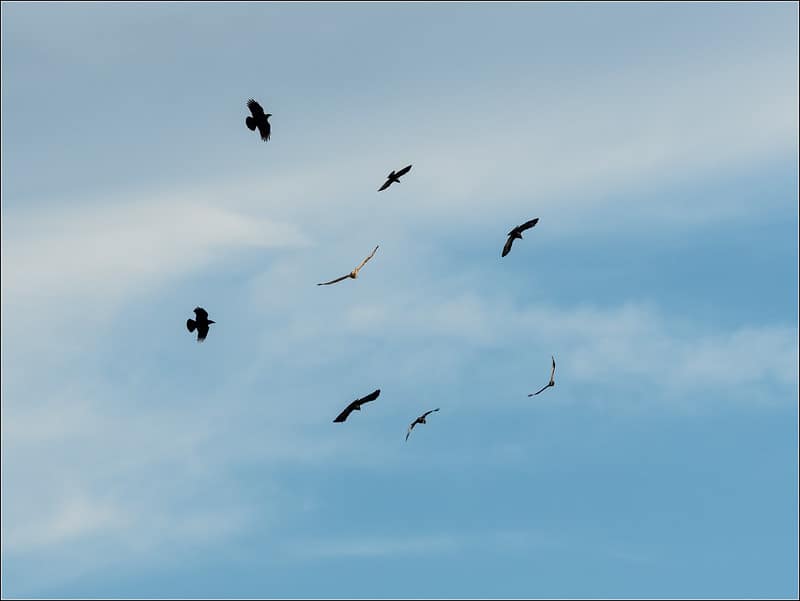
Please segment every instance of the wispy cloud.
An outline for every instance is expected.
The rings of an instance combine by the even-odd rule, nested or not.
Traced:
[[[52,498],[46,511],[41,511],[42,507],[36,512],[38,519],[28,523],[16,521],[16,512],[8,514],[9,519],[4,519],[3,528],[3,548],[11,552],[26,552],[41,548],[47,548],[76,541],[96,533],[107,533],[123,526],[125,517],[116,506],[100,499],[93,499],[79,491],[73,491],[68,496]],[[47,496],[39,499],[47,504]]]
[[[306,559],[325,558],[347,558],[358,557],[365,558],[401,555],[437,554],[458,550],[462,545],[458,536],[446,535],[428,535],[415,537],[406,535],[399,535],[394,538],[383,537],[361,538],[348,538],[337,540],[316,540],[293,543],[288,547],[288,552],[297,557]]]
[[[675,400],[693,391],[718,392],[732,399],[760,399],[771,396],[777,386],[790,400],[797,385],[797,327],[791,324],[751,323],[728,329],[705,327],[685,318],[670,315],[652,304],[630,303],[604,308],[588,305],[558,307],[543,303],[521,303],[491,292],[459,291],[459,285],[451,282],[442,288],[421,279],[414,290],[394,291],[393,295],[372,300],[351,300],[333,335],[346,339],[392,338],[393,346],[410,349],[394,368],[401,371],[413,364],[424,374],[427,360],[417,358],[433,356],[439,368],[449,363],[457,372],[467,368],[476,353],[511,346],[548,348],[558,356],[559,372],[566,381],[610,388],[627,381],[651,389],[650,399]],[[288,344],[301,346],[326,329],[326,315],[305,314],[302,330],[292,327],[291,322],[281,328],[281,339]],[[541,356],[544,376],[550,353]],[[770,387],[766,396],[760,387]]]
[[[164,277],[201,270],[224,253],[229,253],[239,248],[295,246],[309,243],[296,227],[254,215],[170,197],[142,201],[133,200],[120,204],[82,205],[57,209],[47,213],[8,214],[4,215],[3,255],[4,295],[29,302],[34,299],[59,298],[62,302],[100,296],[104,301],[122,297],[134,290],[163,281]]]
[[[631,562],[649,561],[641,550],[632,551],[624,544],[606,545],[584,539],[577,541],[574,533],[533,531],[523,528],[511,530],[497,529],[488,529],[478,526],[457,532],[425,534],[417,534],[405,531],[387,535],[359,536],[346,535],[339,538],[314,539],[293,541],[286,544],[286,551],[295,558],[307,560],[326,559],[373,558],[402,556],[406,555],[417,556],[439,555],[451,553],[516,553],[533,549],[552,549],[567,550],[577,545],[597,553],[615,556]]]

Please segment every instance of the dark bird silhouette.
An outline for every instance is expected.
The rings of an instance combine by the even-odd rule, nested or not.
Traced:
[[[382,191],[388,188],[391,184],[396,183],[400,183],[399,177],[401,177],[410,171],[413,165],[409,165],[396,172],[393,170],[387,177],[386,181],[377,191]]]
[[[362,404],[373,401],[380,395],[380,389],[377,389],[365,397],[356,400],[350,403],[332,422],[344,422],[352,411],[361,409]]]
[[[540,218],[535,218],[521,225],[519,225],[514,228],[507,234],[509,237],[504,246],[501,257],[505,257],[510,252],[514,239],[522,239],[522,232],[535,226],[538,222]]]
[[[333,280],[323,283],[317,283],[318,286],[324,285],[328,285],[333,284],[339,282],[348,278],[356,279],[361,268],[373,257],[379,246],[376,246],[370,255],[363,260],[361,264],[357,267],[349,274],[345,275]]]
[[[186,325],[190,333],[197,329],[198,335],[198,342],[205,340],[208,334],[210,324],[216,323],[212,320],[209,320],[207,311],[200,307],[196,307],[194,311],[196,318],[195,320],[191,319],[187,319]]]
[[[417,417],[410,425],[407,432],[405,439],[407,441],[410,434],[414,427],[418,424],[426,424],[426,417],[430,414],[434,412],[439,411],[439,408],[425,412],[422,416]]]
[[[252,115],[246,118],[246,125],[251,131],[255,131],[257,127],[262,140],[266,141],[270,139],[271,126],[268,119],[273,114],[269,113],[265,114],[263,109],[258,102],[251,98],[247,103]]]
[[[535,393],[528,394],[529,397],[537,395],[546,389],[555,385],[554,378],[555,366],[555,362],[554,357],[551,356],[552,362],[552,366],[550,380],[548,384]]]

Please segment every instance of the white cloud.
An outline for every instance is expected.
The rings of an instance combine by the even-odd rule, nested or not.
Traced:
[[[558,361],[557,382],[590,385],[601,391],[631,382],[648,389],[649,400],[677,401],[687,395],[696,400],[698,391],[719,393],[732,400],[774,398],[775,387],[791,399],[797,386],[797,328],[789,324],[745,324],[732,329],[706,328],[676,316],[667,315],[655,307],[634,302],[606,309],[590,306],[556,307],[543,304],[519,304],[490,292],[485,296],[459,290],[449,282],[440,287],[420,282],[417,288],[370,300],[349,299],[334,336],[343,340],[390,340],[400,358],[392,368],[410,378],[431,369],[440,379],[448,372],[468,374],[478,354],[498,349],[543,348],[541,377],[546,379],[551,351]],[[290,324],[278,334],[285,345],[301,347],[328,329],[329,315],[304,313],[302,330],[293,329]],[[508,367],[515,370],[518,353],[509,352]],[[364,369],[375,368],[365,356]],[[529,363],[532,356],[526,350],[524,362]]]
[[[215,259],[216,255],[244,247],[276,247],[308,244],[305,238],[294,226],[203,203],[192,203],[172,196],[146,201],[134,201],[96,206],[78,206],[37,214],[7,214],[3,239],[3,295],[28,301],[35,299],[66,299],[98,296],[104,300],[120,297],[170,276],[200,270]]]
[[[247,247],[295,247],[309,245],[305,230],[326,247],[325,256],[348,268],[364,247],[406,234],[501,220],[505,226],[511,215],[527,215],[531,210],[558,225],[552,235],[577,235],[588,230],[640,231],[643,221],[676,228],[766,210],[761,199],[696,198],[656,201],[649,195],[634,199],[634,192],[705,173],[735,169],[763,158],[798,154],[796,62],[792,57],[769,51],[762,56],[714,58],[695,64],[601,74],[558,87],[558,95],[537,91],[535,104],[526,99],[493,98],[481,92],[482,111],[477,121],[468,115],[472,107],[458,102],[443,105],[461,107],[463,117],[420,111],[408,117],[425,136],[414,140],[389,117],[396,107],[380,108],[365,118],[362,129],[347,135],[357,153],[339,153],[332,162],[329,155],[312,148],[304,164],[255,177],[246,172],[185,185],[146,201],[147,193],[85,204],[71,199],[68,208],[51,208],[46,215],[3,211],[3,303],[76,297],[87,302],[123,297],[172,276],[204,269]],[[405,182],[379,195],[375,190],[399,156],[407,156],[415,167]],[[381,144],[364,155],[366,140],[377,128],[400,148]],[[344,135],[333,122],[320,136],[339,140]]]
[[[292,202],[283,202],[283,192],[273,197],[284,206],[277,210],[337,232],[367,229],[388,214],[399,224],[441,223],[444,227],[496,218],[498,211],[510,212],[532,207],[559,220],[559,229],[572,233],[613,227],[616,232],[649,221],[663,226],[688,227],[730,216],[739,217],[764,210],[763,199],[698,198],[655,201],[648,190],[703,175],[724,174],[774,158],[798,155],[797,64],[794,56],[770,50],[758,56],[735,55],[705,58],[690,65],[633,66],[624,71],[601,73],[560,85],[552,92],[538,89],[528,94],[490,96],[485,90],[457,89],[432,108],[406,107],[403,120],[393,119],[400,106],[379,107],[362,119],[362,130],[343,131],[334,123],[317,134],[324,139],[349,139],[353,154],[339,153],[333,165],[327,155],[310,149],[307,163],[293,171],[247,180],[225,182],[241,197],[253,196],[248,190],[294,190]],[[415,166],[402,184],[378,195],[375,191],[386,171],[408,161]],[[388,142],[371,142],[377,129]],[[408,132],[408,123],[413,123],[414,136]]]
[[[511,530],[485,530],[479,526],[457,532],[417,534],[405,531],[389,535],[361,536],[295,541],[286,546],[288,552],[299,559],[347,559],[352,557],[369,558],[406,555],[439,555],[448,553],[468,551],[472,553],[481,553],[499,551],[518,551],[535,547],[543,548],[566,547],[564,536],[519,529]]]

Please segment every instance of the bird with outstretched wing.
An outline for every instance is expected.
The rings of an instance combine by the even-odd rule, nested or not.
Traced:
[[[386,181],[378,190],[379,192],[384,190],[394,183],[400,183],[399,178],[408,173],[411,169],[413,165],[409,165],[396,172],[393,170],[387,177]]]
[[[208,334],[210,324],[216,323],[212,320],[209,320],[207,311],[200,307],[196,307],[193,311],[195,314],[195,320],[187,319],[186,325],[190,333],[197,330],[198,336],[197,341],[201,342],[205,340]]]
[[[426,417],[430,414],[434,412],[439,411],[439,408],[435,408],[437,409],[427,411],[422,415],[416,418],[410,425],[407,432],[405,439],[407,441],[409,436],[415,425],[420,424],[426,424]]]
[[[502,258],[509,254],[514,240],[517,239],[522,239],[522,232],[535,226],[538,222],[540,218],[535,218],[515,227],[507,234],[508,238],[504,246],[501,256]]]
[[[364,259],[361,264],[348,274],[327,282],[316,284],[319,286],[324,285],[328,285],[336,283],[349,278],[356,279],[361,268],[372,258],[379,247],[378,244],[373,250],[371,254]]]
[[[528,394],[528,398],[529,397],[537,395],[542,392],[546,389],[555,385],[554,379],[555,365],[556,367],[555,361],[553,356],[551,356],[552,362],[552,366],[550,380],[548,384],[547,384],[535,393]]]
[[[270,113],[266,113],[258,102],[251,98],[247,103],[247,105],[252,115],[246,118],[246,126],[252,131],[258,129],[260,136],[263,141],[266,141],[270,139],[271,126],[268,120],[268,118],[273,115]]]
[[[339,422],[344,422],[350,414],[351,412],[361,409],[361,405],[375,400],[380,394],[380,389],[377,389],[365,397],[356,400],[350,403],[333,421],[335,423]]]

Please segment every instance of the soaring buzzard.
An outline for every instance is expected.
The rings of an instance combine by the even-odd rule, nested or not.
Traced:
[[[333,280],[323,283],[319,283],[316,285],[328,285],[333,284],[339,282],[348,278],[356,279],[361,268],[373,257],[379,246],[376,246],[370,255],[363,260],[361,264],[357,267],[349,274],[345,275]]]

